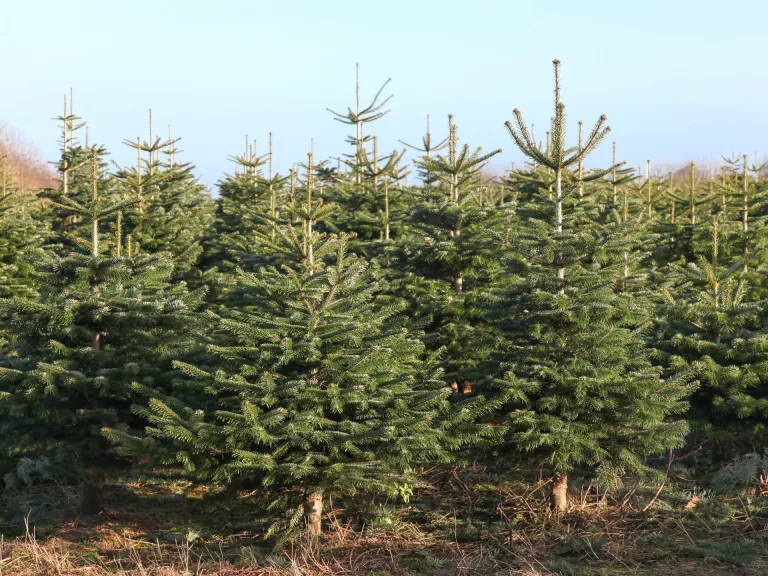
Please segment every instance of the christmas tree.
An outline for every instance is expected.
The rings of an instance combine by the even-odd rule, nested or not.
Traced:
[[[553,174],[552,192],[535,196],[536,205],[526,207],[527,219],[511,232],[511,244],[523,259],[524,269],[510,288],[497,296],[493,316],[501,333],[497,358],[499,373],[482,387],[489,398],[502,398],[506,403],[493,420],[506,431],[500,450],[529,453],[550,470],[551,506],[557,510],[567,509],[568,473],[581,467],[596,471],[600,480],[614,485],[626,474],[645,472],[644,457],[681,445],[688,425],[683,421],[669,421],[669,416],[685,411],[687,388],[674,380],[664,380],[650,363],[641,322],[643,307],[634,296],[615,289],[623,270],[623,254],[631,251],[639,232],[630,222],[609,228],[592,220],[578,194],[580,179],[571,170],[590,154],[608,134],[604,116],[599,119],[582,146],[570,148],[565,143],[565,107],[560,98],[559,63],[556,59],[554,115],[549,146],[544,151],[534,142],[519,110],[507,127],[518,148],[529,158]],[[606,175],[608,170],[592,173],[594,179]]]
[[[250,237],[255,224],[256,214],[263,213],[266,207],[263,192],[263,178],[262,167],[267,161],[267,156],[257,156],[252,145],[246,136],[245,154],[230,156],[230,160],[236,164],[234,174],[228,174],[218,183],[219,195],[216,218],[214,226],[215,233],[206,244],[206,253],[203,264],[207,268],[215,267],[224,272],[232,272],[236,266],[241,265],[240,259],[250,243]]]
[[[54,207],[90,224],[90,238],[78,238],[74,250],[55,253],[38,264],[35,275],[39,296],[35,301],[17,297],[2,301],[7,317],[4,328],[12,337],[13,346],[0,366],[0,403],[3,413],[2,437],[11,459],[46,457],[82,471],[87,469],[82,506],[83,513],[95,514],[103,509],[104,466],[109,445],[100,432],[105,425],[128,430],[136,421],[130,413],[132,382],[140,382],[149,387],[168,386],[173,374],[170,362],[193,350],[195,318],[192,310],[200,303],[203,293],[188,293],[183,284],[169,285],[173,262],[169,254],[124,256],[119,228],[114,255],[106,255],[102,230],[104,221],[131,207],[136,200],[113,203],[103,201],[98,187],[105,176],[100,173],[99,151],[93,148],[91,166],[91,197],[87,203],[64,197]]]
[[[78,238],[89,234],[90,222],[83,222],[79,216],[68,210],[62,210],[58,204],[72,200],[81,203],[87,203],[91,194],[92,167],[94,150],[99,164],[98,171],[100,179],[100,193],[102,197],[111,197],[113,180],[106,178],[106,158],[109,152],[102,146],[90,146],[88,140],[88,129],[85,121],[74,113],[74,100],[71,93],[69,103],[65,95],[62,114],[54,118],[60,122],[61,137],[59,141],[60,151],[59,160],[54,164],[59,175],[58,186],[55,190],[44,190],[43,197],[52,201],[46,204],[46,212],[43,217],[50,225],[53,232],[52,239],[58,243],[72,248],[75,244]],[[79,133],[84,127],[86,132],[85,143],[80,140]]]
[[[765,447],[768,406],[766,399],[766,381],[768,374],[767,334],[765,328],[766,301],[756,299],[744,268],[744,259],[738,255],[729,257],[720,253],[719,216],[713,216],[710,223],[711,239],[707,253],[699,253],[694,261],[668,268],[665,273],[668,279],[658,317],[654,340],[658,360],[669,374],[683,374],[696,378],[700,386],[691,398],[690,419],[697,437],[714,441],[721,445],[741,442],[757,452]]]
[[[161,142],[159,138],[153,143],[125,140],[126,144],[137,151],[137,162],[134,168],[121,167],[116,174],[118,194],[124,198],[138,198],[137,202],[124,212],[122,219],[123,233],[130,238],[134,253],[168,253],[173,257],[174,271],[173,280],[183,280],[191,284],[198,284],[202,281],[201,274],[196,265],[203,252],[202,243],[214,223],[216,204],[206,188],[197,181],[192,164],[179,162],[176,155],[182,152],[175,147],[180,139],[172,139],[169,133],[168,140]],[[158,152],[163,152],[166,157],[164,162],[160,160]],[[150,156],[146,159],[141,159],[144,152]]]
[[[417,200],[406,215],[407,233],[397,245],[398,266],[392,273],[401,276],[402,295],[410,301],[414,316],[426,322],[429,343],[435,351],[442,350],[446,377],[457,391],[469,392],[473,381],[477,378],[479,366],[491,348],[491,332],[479,304],[484,292],[489,290],[501,270],[488,234],[504,217],[503,211],[483,197],[484,187],[479,175],[489,159],[501,151],[484,154],[480,148],[471,151],[468,145],[459,148],[457,127],[449,115],[448,155],[425,155],[416,162],[434,183],[412,191]]]
[[[200,477],[230,480],[237,477],[258,480],[272,499],[272,507],[288,513],[285,523],[275,523],[273,531],[305,524],[310,534],[320,534],[324,499],[361,492],[396,494],[398,487],[412,480],[416,463],[446,459],[448,444],[438,422],[438,412],[444,407],[447,392],[431,362],[425,362],[424,346],[402,319],[403,303],[383,296],[383,285],[373,265],[347,252],[349,236],[330,237],[316,231],[314,217],[324,202],[314,196],[311,156],[304,199],[288,206],[289,221],[299,223],[299,230],[282,224],[278,237],[285,239],[281,265],[266,266],[254,273],[240,271],[236,277],[240,303],[221,312],[220,343],[208,349],[216,357],[209,367],[178,364],[198,386],[219,395],[219,410],[206,412],[171,397],[152,397],[148,406],[137,410],[148,420],[147,438],[108,430],[123,452],[137,456],[152,454],[168,463],[179,463]]]
[[[347,143],[355,147],[354,154],[345,154],[338,158],[338,167],[332,174],[331,186],[325,194],[342,207],[334,221],[335,231],[353,233],[355,239],[354,250],[370,258],[382,251],[384,245],[368,242],[372,240],[387,243],[393,235],[394,230],[393,223],[399,221],[408,203],[408,196],[402,188],[408,172],[401,165],[405,150],[382,153],[378,138],[372,134],[363,134],[366,127],[387,115],[391,110],[383,110],[393,96],[379,100],[390,79],[381,86],[367,107],[361,108],[359,64],[356,68],[356,103],[354,109],[349,106],[346,113],[339,113],[329,109],[335,120],[347,125],[355,126],[355,134],[347,138]],[[342,161],[346,170],[341,171]]]

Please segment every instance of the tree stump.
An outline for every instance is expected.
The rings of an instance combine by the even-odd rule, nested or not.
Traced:
[[[314,536],[319,536],[322,532],[321,522],[323,507],[322,492],[318,491],[306,496],[303,503],[303,515],[306,527],[307,534]]]
[[[557,512],[563,512],[567,510],[568,504],[567,500],[568,482],[567,475],[563,474],[564,475],[558,475],[553,478],[550,496],[550,505],[553,510]]]
[[[85,515],[96,515],[101,514],[104,510],[104,497],[105,475],[101,469],[95,468],[90,468],[87,472],[82,485],[82,493],[81,512]]]

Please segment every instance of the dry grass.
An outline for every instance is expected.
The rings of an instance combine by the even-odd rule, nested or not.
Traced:
[[[0,541],[0,576],[153,576],[382,576],[392,574],[417,574],[407,567],[417,565],[419,559],[429,574],[443,575],[503,574],[513,576],[539,576],[552,573],[536,562],[521,557],[501,559],[486,545],[463,546],[440,543],[413,528],[395,536],[383,533],[361,534],[342,529],[329,532],[323,541],[304,538],[295,542],[278,555],[264,557],[251,547],[242,547],[238,559],[228,558],[231,554],[223,548],[197,547],[186,541],[169,546],[125,539],[123,548],[110,554],[99,553],[96,549],[86,550],[56,536],[42,543],[31,528],[24,537],[10,543]]]
[[[601,576],[673,574],[680,576],[768,575],[768,521],[762,503],[738,499],[724,501],[702,494],[698,506],[685,508],[692,499],[690,493],[671,485],[646,513],[641,511],[657,489],[653,486],[608,496],[589,488],[573,495],[573,512],[558,518],[546,510],[546,482],[510,482],[479,469],[434,470],[430,475],[431,488],[421,490],[408,507],[382,504],[376,516],[333,507],[324,518],[326,531],[321,540],[298,539],[276,554],[264,540],[257,492],[224,493],[220,488],[196,486],[173,476],[133,478],[111,485],[107,495],[108,515],[95,521],[64,515],[46,528],[44,537],[31,526],[0,543],[0,576],[204,576],[255,575],[262,576],[445,576],[546,575]],[[76,507],[71,488],[53,486],[37,489],[33,495],[48,502],[58,498],[63,506]],[[33,503],[25,498],[22,509]]]

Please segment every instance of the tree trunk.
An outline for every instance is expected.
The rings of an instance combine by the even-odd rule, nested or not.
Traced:
[[[563,202],[562,179],[562,168],[558,167],[556,174],[556,191],[555,214],[555,219],[556,231],[559,235],[563,230]],[[564,280],[565,276],[565,267],[558,266],[556,270],[556,275],[558,280]],[[560,294],[564,293],[564,289],[561,289]]]
[[[553,510],[559,512],[566,511],[568,506],[567,498],[568,484],[567,475],[563,474],[564,475],[557,475],[553,477],[550,498],[550,505]]]
[[[101,469],[95,468],[90,468],[87,473],[82,485],[82,493],[81,512],[86,515],[96,515],[101,514],[104,510],[104,497],[105,475]]]
[[[323,505],[322,496],[322,491],[317,491],[305,497],[303,504],[303,515],[306,527],[307,533],[313,536],[319,536],[322,532],[321,521]]]

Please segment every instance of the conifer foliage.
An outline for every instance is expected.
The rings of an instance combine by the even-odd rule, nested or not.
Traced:
[[[711,220],[711,242],[706,254],[698,254],[696,260],[671,267],[667,271],[670,278],[663,294],[654,342],[657,357],[668,372],[686,374],[697,379],[699,387],[691,399],[690,420],[699,438],[723,442],[742,442],[754,449],[759,449],[765,439],[765,425],[768,409],[766,398],[766,381],[768,377],[768,335],[763,324],[768,303],[754,298],[754,292],[744,272],[744,259],[740,257],[725,258],[720,252],[719,219],[716,214]]]
[[[489,233],[502,215],[495,203],[484,198],[480,171],[501,149],[483,155],[481,147],[471,151],[468,145],[459,148],[457,126],[449,115],[448,154],[426,155],[416,160],[426,178],[434,182],[414,192],[415,201],[407,214],[408,235],[398,244],[398,270],[402,275],[403,294],[411,301],[413,315],[426,322],[430,345],[436,350],[443,350],[446,376],[457,389],[468,390],[479,373],[479,365],[487,356],[491,346],[489,341],[490,329],[484,318],[480,304],[483,293],[489,289],[501,268],[495,254],[497,246],[490,240]]]
[[[50,235],[50,225],[40,215],[41,210],[38,193],[21,190],[11,184],[9,174],[0,157],[0,297],[24,296],[35,297],[35,291],[32,280],[34,255],[38,253]]]
[[[194,175],[194,166],[178,161],[177,139],[150,135],[124,141],[136,154],[128,167],[110,163],[106,147],[91,145],[69,97],[60,116],[59,187],[31,193],[14,187],[0,158],[0,466],[8,487],[50,462],[83,481],[82,512],[102,512],[105,474],[130,462],[151,474],[158,463],[189,479],[228,488],[256,487],[267,510],[254,510],[281,537],[301,531],[318,536],[329,503],[357,506],[365,499],[407,497],[432,469],[474,461],[485,467],[480,473],[504,479],[534,470],[548,479],[550,506],[560,514],[569,507],[569,483],[612,488],[653,477],[658,454],[667,454],[670,468],[685,441],[715,445],[724,459],[768,447],[768,334],[765,273],[768,182],[758,159],[736,154],[715,178],[691,165],[669,175],[630,169],[615,160],[607,170],[585,165],[609,132],[605,116],[567,145],[565,107],[560,97],[560,62],[555,60],[554,114],[543,145],[517,109],[506,127],[527,164],[499,179],[482,172],[495,155],[462,143],[451,115],[445,140],[433,139],[430,124],[410,168],[402,150],[384,148],[370,126],[388,116],[387,80],[365,107],[357,80],[355,104],[333,118],[353,128],[350,154],[293,164],[287,177],[277,172],[272,136],[262,156],[249,138],[213,197]],[[420,178],[409,186],[407,177],[414,166]]]
[[[157,138],[153,143],[128,140],[124,143],[137,151],[137,163],[135,169],[122,168],[116,172],[120,197],[139,199],[123,215],[123,234],[130,237],[135,252],[148,254],[167,253],[172,256],[174,267],[173,278],[199,284],[201,275],[196,266],[203,251],[202,244],[214,222],[216,205],[204,186],[196,180],[193,164],[180,162],[176,156],[182,152],[176,146],[180,139],[172,139],[170,133],[167,141]],[[165,153],[165,162],[160,159],[160,152]],[[150,157],[145,160],[141,159],[144,152]]]
[[[447,393],[434,368],[423,364],[424,348],[417,334],[411,333],[400,316],[403,303],[383,296],[384,286],[374,265],[347,253],[348,236],[329,237],[314,230],[314,217],[324,202],[313,197],[312,164],[310,159],[305,200],[288,206],[288,221],[301,223],[298,231],[283,224],[277,238],[284,240],[281,264],[264,267],[253,273],[239,271],[236,280],[239,304],[222,313],[218,343],[209,349],[215,359],[206,367],[178,364],[198,385],[219,395],[218,409],[204,414],[170,399],[154,398],[139,412],[148,419],[147,433],[161,442],[156,454],[167,461],[180,462],[203,477],[226,479],[242,477],[258,480],[272,495],[275,508],[289,512],[288,525],[277,523],[273,529],[298,526],[303,521],[311,534],[319,533],[324,498],[359,492],[397,494],[397,487],[411,480],[416,463],[447,459],[447,444],[438,421]],[[146,440],[112,433],[124,453],[140,456],[147,449]]]
[[[33,300],[17,297],[2,301],[8,317],[4,327],[13,343],[0,368],[0,409],[3,413],[2,438],[11,459],[42,456],[83,469],[90,468],[83,503],[84,513],[99,513],[103,505],[103,464],[109,445],[100,433],[103,426],[126,428],[134,423],[129,411],[132,381],[151,387],[162,385],[171,372],[170,359],[191,350],[192,312],[203,295],[188,293],[183,285],[168,285],[173,265],[167,253],[124,258],[118,237],[116,255],[107,255],[101,227],[104,221],[130,207],[135,200],[114,203],[104,202],[99,193],[99,153],[95,148],[92,153],[91,196],[87,203],[64,197],[55,207],[90,224],[90,237],[78,238],[74,250],[49,254],[38,266],[35,274],[39,297]]]
[[[513,233],[512,243],[525,259],[521,278],[497,298],[494,315],[500,319],[500,374],[487,383],[486,395],[504,398],[505,449],[529,452],[548,465],[551,472],[551,507],[563,511],[567,506],[568,473],[581,467],[595,468],[605,483],[614,484],[625,474],[643,473],[645,456],[682,445],[687,426],[683,421],[669,422],[668,417],[685,411],[686,387],[675,381],[662,379],[659,371],[651,365],[638,319],[638,305],[633,298],[614,288],[622,268],[620,256],[633,236],[630,227],[616,225],[609,231],[579,215],[578,182],[566,186],[566,173],[597,147],[609,131],[602,115],[582,147],[571,149],[565,143],[565,105],[560,101],[559,61],[555,61],[555,103],[550,146],[544,152],[534,143],[519,111],[507,126],[517,146],[530,159],[552,171],[555,180],[552,196],[538,197],[537,211]]]

